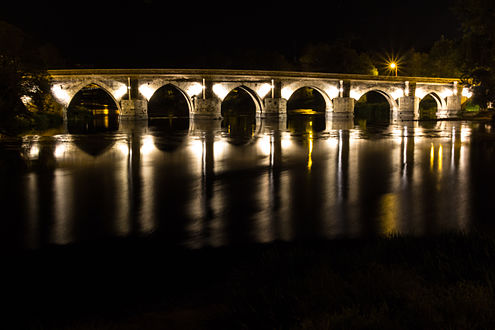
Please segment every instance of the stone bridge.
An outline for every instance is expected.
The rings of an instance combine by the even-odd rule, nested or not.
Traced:
[[[253,99],[258,117],[285,116],[287,112],[287,101],[296,90],[303,87],[310,87],[318,91],[325,101],[327,118],[352,118],[356,101],[367,92],[376,91],[385,97],[389,104],[392,121],[419,119],[419,103],[426,95],[431,95],[437,103],[437,118],[454,118],[461,109],[461,98],[466,93],[458,79],[438,78],[381,76],[300,72],[269,71],[213,70],[179,69],[80,69],[78,70],[49,70],[52,80],[52,91],[56,99],[63,105],[65,119],[68,106],[77,92],[91,84],[96,84],[108,93],[114,100],[119,110],[122,119],[144,119],[148,117],[147,102],[159,88],[169,84],[177,88],[187,101],[190,118],[221,118],[221,103],[228,93],[235,88],[240,88],[247,92]]]

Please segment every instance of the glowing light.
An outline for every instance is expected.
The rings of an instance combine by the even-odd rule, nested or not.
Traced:
[[[291,96],[293,92],[293,90],[289,87],[284,87],[283,89],[282,87],[281,94],[282,98],[287,99],[285,100],[289,100],[289,99]]]
[[[115,146],[116,149],[124,156],[128,156],[129,154],[129,147],[126,143],[122,142],[117,142]]]
[[[468,88],[464,87],[462,90],[462,96],[469,98],[473,97],[472,96],[472,91]]]
[[[335,86],[329,86],[325,91],[326,94],[332,99],[338,97],[339,97],[339,88]]]
[[[359,100],[362,95],[361,93],[355,90],[351,90],[349,96],[354,99],[357,100]]]
[[[281,146],[283,149],[287,149],[291,147],[292,145],[292,141],[290,135],[291,134],[285,133],[282,134],[281,142]]]
[[[202,158],[203,154],[203,142],[200,140],[192,140],[190,144],[190,148],[192,153],[198,158]]]
[[[396,77],[398,74],[398,66],[399,66],[397,62],[395,62],[397,61],[393,59],[389,62],[388,66],[390,71],[395,74]]]
[[[55,147],[54,155],[56,158],[60,158],[63,157],[67,149],[66,145],[63,143],[59,143],[61,144],[57,144],[56,149]]]
[[[264,98],[272,89],[272,85],[267,83],[264,83],[259,87],[257,92],[260,98]]]
[[[312,165],[312,160],[313,142],[313,135],[311,132],[309,135],[309,143],[308,160],[307,167],[309,171],[311,171]]]
[[[443,148],[441,144],[439,145],[438,154],[438,170],[441,171],[442,171],[443,163]]]
[[[122,98],[127,92],[128,90],[126,85],[124,84],[122,84],[114,93],[115,98],[118,100]]]
[[[398,89],[397,89],[391,93],[392,98],[395,100],[399,98],[404,96],[404,90],[400,88]]]
[[[271,140],[269,135],[264,135],[263,137],[258,140],[258,145],[260,150],[262,154],[266,156],[270,155],[271,149]]]
[[[194,82],[187,88],[186,92],[190,97],[195,96],[196,96],[202,93],[203,89],[203,88],[202,84],[195,82]]]
[[[453,90],[449,88],[446,88],[442,90],[439,94],[442,99],[447,98],[445,97],[453,96],[454,94]]]
[[[32,146],[31,147],[29,151],[29,159],[34,160],[32,159],[37,159],[39,158],[39,154],[40,150],[38,145],[36,144]]]
[[[213,88],[213,92],[222,100],[226,97],[225,96],[230,92],[221,84],[214,84],[212,90]]]
[[[433,170],[434,164],[434,160],[435,154],[434,147],[433,143],[431,143],[430,154],[430,170]]]
[[[32,100],[32,98],[30,96],[24,95],[22,97],[21,95],[21,100],[24,105],[28,105]]]
[[[428,94],[424,89],[420,88],[416,88],[415,95],[417,97],[421,99],[422,99]]]
[[[153,152],[154,148],[155,149],[153,137],[151,136],[147,136],[143,139],[142,143],[142,147],[141,145],[140,151],[142,155],[148,155]]]
[[[215,159],[219,159],[223,157],[228,147],[228,143],[225,141],[221,140],[219,141],[215,141],[213,146],[214,156]]]
[[[141,94],[148,100],[151,98],[154,93],[154,89],[153,89],[147,84],[142,84],[138,89]]]
[[[57,84],[53,86],[52,86],[51,90],[56,99],[60,102],[64,104],[68,104],[70,100],[70,97],[66,90],[63,89],[62,85]]]

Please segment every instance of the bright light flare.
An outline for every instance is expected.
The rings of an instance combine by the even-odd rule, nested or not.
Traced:
[[[335,99],[333,98],[339,97],[340,92],[338,87],[336,86],[329,86],[325,91],[325,92],[329,97],[331,99]]]
[[[214,84],[212,88],[214,93],[222,100],[226,97],[229,92],[222,84]]]
[[[214,156],[215,159],[222,159],[225,154],[229,146],[227,142],[223,140],[217,140],[219,141],[215,141],[213,146]]]
[[[149,100],[152,96],[154,93],[156,91],[147,84],[142,84],[144,85],[140,85],[140,86],[138,89],[141,94],[149,101]]]
[[[263,83],[258,89],[257,92],[260,98],[264,98],[272,89],[272,85],[267,83]]]
[[[147,136],[143,138],[142,144],[140,150],[141,154],[144,155],[148,155],[152,153],[155,149],[154,141],[152,136]]]
[[[114,93],[116,99],[119,100],[125,95],[127,94],[128,90],[127,86],[124,84],[122,84]]]
[[[289,99],[291,96],[293,92],[293,90],[289,87],[284,87],[283,89],[282,87],[281,94],[282,98],[287,99],[285,100],[289,100]]]
[[[395,100],[399,98],[404,96],[404,94],[405,94],[403,89],[399,88],[397,89],[391,93],[392,98]]]
[[[258,143],[258,147],[261,153],[266,156],[270,155],[271,151],[271,139],[269,135],[265,135],[259,139],[258,140],[257,145]]]
[[[199,82],[194,82],[187,88],[186,92],[190,97],[195,96],[196,96],[202,93],[203,88],[202,84],[198,83]]]
[[[464,87],[462,90],[462,96],[469,98],[471,98],[473,94],[471,90],[468,88]]]
[[[59,143],[58,145],[57,143],[54,153],[55,158],[62,158],[67,150],[67,147],[65,143]]]
[[[67,91],[63,89],[63,86],[59,84],[56,84],[52,86],[51,90],[56,99],[60,102],[64,104],[68,104],[70,100],[70,97]]]

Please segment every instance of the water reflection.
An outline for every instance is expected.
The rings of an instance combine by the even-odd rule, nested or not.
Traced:
[[[194,120],[123,124],[114,132],[44,136],[25,136],[17,142],[0,141],[0,150],[7,161],[1,163],[2,195],[1,207],[11,215],[1,224],[4,243],[33,248],[52,243],[61,244],[110,236],[147,235],[192,248],[309,238],[358,237],[398,232],[422,235],[457,229],[467,230],[478,224],[481,215],[476,209],[481,202],[493,197],[493,192],[477,193],[483,185],[482,173],[490,180],[489,160],[482,150],[492,147],[482,142],[493,137],[491,131],[462,122],[440,122],[432,129],[415,123],[363,129],[350,123],[307,117],[302,120],[291,118],[286,122],[272,119],[246,125],[242,120],[224,125],[220,121]]]

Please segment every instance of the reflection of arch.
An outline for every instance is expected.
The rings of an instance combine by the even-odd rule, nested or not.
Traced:
[[[160,102],[165,103],[167,102],[160,98],[160,93],[168,89],[174,92],[178,93],[178,95],[181,99],[174,101],[179,102],[179,107],[182,99],[186,108],[184,114],[179,113],[175,115],[178,117],[190,117],[193,107],[192,101],[187,94],[180,88],[176,85],[172,83],[166,83],[155,90],[151,96],[148,101],[148,113],[150,117],[160,114],[154,114],[153,106],[160,107]]]
[[[248,87],[243,85],[238,85],[231,89],[229,92],[222,101],[223,102],[227,98],[229,94],[231,94],[233,90],[238,89],[239,89],[246,93],[252,100],[255,107],[255,111],[254,114],[259,113],[261,112],[263,108],[263,104],[261,99],[257,93]]]
[[[110,92],[111,89],[105,84],[101,82],[85,81],[77,86],[77,87],[73,89],[75,91],[71,97],[68,103],[67,110],[71,106],[75,97],[85,89],[94,86],[100,89],[101,90],[113,100],[113,103],[118,111],[120,112],[121,108],[119,102],[115,99],[114,95]]]
[[[317,92],[318,96],[312,96],[317,99],[318,99],[320,96],[323,101],[323,109],[319,112],[324,113],[332,109],[332,102],[328,96],[324,91],[317,87],[315,87],[311,85],[304,85],[300,87],[292,91],[293,92],[289,95],[291,96],[287,95],[288,99],[287,100],[287,111],[289,111],[290,103],[294,101],[295,100],[291,100],[294,96],[297,93],[303,90],[304,89],[310,89]]]
[[[385,91],[377,88],[370,88],[368,89],[362,90],[357,93],[355,92],[351,94],[351,98],[352,97],[357,101],[363,96],[370,92],[374,92],[378,93],[384,97],[387,101],[388,102],[390,107],[390,111],[392,111],[398,108],[398,105],[393,96]]]

